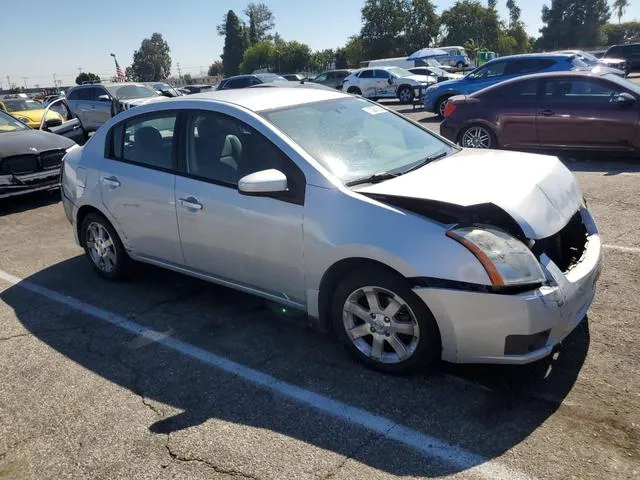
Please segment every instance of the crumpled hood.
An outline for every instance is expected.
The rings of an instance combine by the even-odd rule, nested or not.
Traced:
[[[423,83],[433,83],[435,82],[435,78],[431,76],[413,74],[411,75],[404,76],[398,79],[398,82],[407,79],[416,84]]]
[[[528,238],[537,239],[549,237],[564,227],[579,208],[583,200],[582,194],[573,175],[556,157],[526,153],[475,149],[465,149],[455,154],[433,162],[417,170],[387,181],[358,188],[358,192],[407,198],[431,200],[466,207],[489,203],[501,208],[515,220]]]
[[[168,100],[168,97],[162,96],[156,97],[150,97],[142,98],[126,99],[118,100],[120,104],[124,107],[125,110],[133,107],[143,105],[149,103],[155,103],[155,102]]]
[[[24,130],[22,131],[8,132],[0,133],[0,159],[10,156],[28,154],[37,154],[44,151],[60,149],[66,149],[76,144],[73,141],[65,137],[48,132],[37,130]]]

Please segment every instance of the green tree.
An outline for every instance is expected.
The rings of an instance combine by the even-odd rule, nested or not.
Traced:
[[[463,45],[471,39],[479,46],[494,51],[499,51],[499,45],[501,26],[496,10],[488,7],[484,7],[478,0],[463,0],[457,2],[449,9],[444,11],[441,16],[441,23],[446,30],[445,43],[451,45]]]
[[[186,85],[190,85],[194,83],[194,81],[191,75],[192,74],[187,73],[183,75],[183,79]]]
[[[100,77],[96,74],[88,72],[82,72],[76,77],[75,82],[78,86],[84,83],[97,83],[101,81]]]
[[[410,54],[419,49],[434,45],[440,29],[440,19],[436,13],[434,3],[430,0],[412,0],[404,2],[404,8],[406,13],[405,18],[404,52]]]
[[[244,13],[249,18],[248,36],[250,44],[251,45],[261,41],[269,39],[269,32],[275,27],[275,18],[268,6],[264,3],[251,3],[245,8]]]
[[[274,47],[269,41],[262,41],[246,49],[243,56],[242,61],[239,67],[240,72],[245,73],[250,73],[255,70],[267,68],[273,68],[275,55]]]
[[[224,70],[222,61],[215,61],[209,66],[208,71],[208,76],[217,76],[222,75]]]
[[[582,48],[596,46],[604,40],[600,34],[603,27],[610,18],[610,12],[606,0],[552,0],[551,6],[544,5],[542,9],[542,19],[544,26],[540,31],[541,36],[537,43],[541,49]]]
[[[171,65],[170,48],[160,33],[153,33],[151,37],[143,40],[139,49],[134,52],[132,65],[126,69],[126,74],[132,81],[158,81],[166,79],[170,75]]]
[[[621,23],[621,19],[625,12],[627,7],[629,6],[629,4],[628,0],[614,0],[613,5],[613,9],[618,19],[618,23],[620,24]]]
[[[335,58],[335,68],[338,69],[344,69],[348,68],[348,57],[347,52],[345,47],[340,48],[336,49]]]
[[[293,73],[305,70],[309,64],[311,56],[311,51],[308,45],[295,41],[290,41],[280,45],[276,45],[276,51],[278,71],[282,73]],[[334,55],[332,50],[328,50],[333,58]]]
[[[602,31],[604,38],[604,42],[608,45],[626,43],[634,40],[640,38],[640,22],[636,21],[631,22],[627,22],[619,24],[608,24],[603,27]]]
[[[529,37],[526,31],[524,22],[520,20],[521,10],[514,0],[507,0],[506,6],[509,11],[509,23],[505,34],[512,39],[506,39],[504,33],[501,33],[500,43],[502,47],[507,47],[511,45],[513,53],[520,53],[530,51],[532,45]],[[504,49],[499,52],[504,55]]]
[[[224,32],[225,40],[222,57],[223,67],[225,76],[237,75],[240,71],[240,65],[243,59],[243,55],[245,51],[245,43],[242,24],[233,10],[229,10],[225,16],[224,27],[222,30],[218,26],[218,33]]]
[[[334,51],[331,49],[325,49],[325,50],[313,52],[310,57],[309,66],[313,71],[320,71],[328,69],[335,61],[336,56]]]
[[[349,38],[346,43],[344,47],[344,52],[347,62],[347,66],[350,68],[357,68],[360,66],[360,62],[366,60],[366,56],[363,39],[358,35],[354,35]]]
[[[361,12],[363,24],[360,34],[366,54],[370,59],[397,56],[406,54],[403,39],[399,36],[404,32],[406,13],[403,9],[405,1],[401,0],[366,0]]]

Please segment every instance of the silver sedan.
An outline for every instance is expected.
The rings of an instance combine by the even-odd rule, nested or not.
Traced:
[[[356,358],[381,371],[402,372],[438,358],[453,362],[526,363],[545,357],[584,318],[593,298],[601,264],[601,239],[574,177],[555,157],[512,152],[463,150],[404,117],[367,100],[331,90],[276,88],[223,91],[172,99],[131,109],[107,121],[84,147],[72,150],[65,156],[62,179],[64,207],[76,237],[96,271],[108,280],[125,278],[135,260],[145,262],[247,292],[304,312],[318,328],[330,328]]]

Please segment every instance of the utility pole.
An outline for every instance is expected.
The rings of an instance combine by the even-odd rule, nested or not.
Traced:
[[[56,73],[53,73],[53,85],[55,89],[57,84],[56,77]]]
[[[80,65],[78,68],[79,74],[83,73],[82,72],[82,68]]]
[[[8,83],[8,87],[9,91],[11,89],[11,85],[10,76],[8,75],[6,76]]]
[[[179,78],[180,80],[182,77],[180,65],[179,61],[178,63],[177,61],[177,67]]]
[[[24,87],[25,89],[29,88],[27,86],[27,81],[28,77],[22,77],[24,82]]]

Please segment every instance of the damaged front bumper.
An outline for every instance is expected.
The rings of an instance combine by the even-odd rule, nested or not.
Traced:
[[[4,175],[0,175],[0,199],[21,195],[28,193],[56,188],[60,187],[60,169],[52,170],[20,175],[16,174]]]
[[[596,285],[602,266],[602,254],[601,241],[590,213],[584,208],[582,215],[588,236],[583,255],[567,272],[563,272],[545,254],[541,258],[541,263],[546,270],[550,279],[549,283],[534,290],[517,294],[500,294],[437,288],[415,287],[414,291],[427,305],[437,321],[441,335],[443,360],[459,363],[490,363],[525,364],[544,358],[583,320],[594,298]]]

